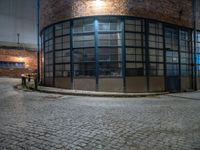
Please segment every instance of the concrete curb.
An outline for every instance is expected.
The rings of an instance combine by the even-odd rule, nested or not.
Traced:
[[[157,96],[161,95],[170,94],[167,92],[151,93],[123,93],[107,92],[98,92],[88,91],[72,90],[67,90],[58,88],[46,87],[40,86],[39,85],[38,90],[24,88],[20,85],[16,85],[15,88],[19,90],[29,91],[38,92],[54,94],[68,95],[77,96],[83,96],[100,97],[132,97],[144,97]]]

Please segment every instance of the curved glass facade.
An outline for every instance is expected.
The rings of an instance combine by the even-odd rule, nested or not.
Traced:
[[[78,79],[93,79],[95,86],[94,90],[98,90],[104,80],[102,79],[117,79],[112,82],[119,82],[120,90],[118,91],[125,91],[138,92],[138,91],[130,86],[141,86],[141,90],[139,92],[154,91],[178,91],[191,88],[193,71],[192,64],[192,30],[151,20],[131,17],[103,16],[97,17],[88,17],[69,20],[54,24],[42,31],[42,56],[44,56],[42,75],[43,75],[43,83],[47,85],[54,86],[63,82],[57,83],[57,79],[63,79],[68,80],[67,84],[70,85],[66,88],[74,88],[75,80]]]

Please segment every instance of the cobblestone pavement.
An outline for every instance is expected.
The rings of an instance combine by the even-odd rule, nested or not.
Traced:
[[[145,98],[101,98],[68,96],[31,92],[20,91],[13,89],[13,85],[17,84],[21,80],[15,79],[0,78],[0,150],[19,150],[23,149],[32,150],[52,150],[56,149],[67,150],[83,150],[170,150],[200,150],[200,93],[178,94],[173,94],[164,96]]]

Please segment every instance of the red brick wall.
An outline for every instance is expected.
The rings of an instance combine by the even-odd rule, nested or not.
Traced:
[[[193,14],[192,5],[192,0],[102,0],[102,7],[95,6],[94,0],[41,0],[41,29],[53,23],[64,20],[72,18],[85,16],[104,15],[117,15],[134,16],[147,18],[159,20],[167,23],[176,24],[182,26],[188,27],[192,27],[192,12]],[[198,10],[200,9],[200,0],[196,0],[198,1]],[[200,17],[200,10],[198,14]],[[200,22],[199,24],[199,30],[200,28]]]
[[[10,69],[0,68],[0,76],[18,77],[19,77],[24,73],[28,73],[35,72],[37,68],[37,52],[35,51],[25,50],[7,49],[0,48],[0,61],[17,62],[24,62],[25,64],[25,68],[21,69]]]

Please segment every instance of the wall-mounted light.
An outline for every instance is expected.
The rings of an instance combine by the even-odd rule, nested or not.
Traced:
[[[16,59],[20,62],[23,62],[24,60],[24,58],[23,57],[19,57]]]
[[[94,6],[96,6],[98,8],[102,7],[104,3],[103,0],[94,0]]]

